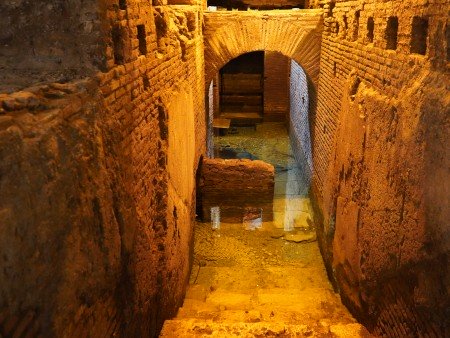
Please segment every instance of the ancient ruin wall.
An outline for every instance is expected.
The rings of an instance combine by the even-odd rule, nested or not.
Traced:
[[[106,42],[104,38],[105,33],[103,23],[105,18],[103,8],[105,4],[101,1],[91,0],[82,2],[78,1],[57,0],[49,2],[21,0],[17,1],[1,1],[0,6],[0,12],[2,16],[0,23],[0,92],[13,91],[39,82],[52,81],[68,81],[72,79],[92,75],[99,69],[105,70],[106,62],[104,51]]]
[[[290,60],[285,56],[276,52],[265,52],[264,63],[264,121],[280,121],[284,122],[288,120],[289,106],[289,80]]]
[[[338,1],[324,7],[326,15],[322,46],[314,152],[314,194],[320,210],[323,214],[323,227],[320,231],[322,249],[331,275],[335,276],[344,301],[375,334],[398,337],[411,336],[417,332],[434,336],[445,336],[448,332],[449,284],[449,263],[450,235],[448,227],[449,211],[448,177],[449,153],[446,145],[449,135],[448,63],[445,36],[447,22],[445,1],[429,1],[427,7],[415,1]]]
[[[199,192],[201,196],[202,214],[202,218],[206,221],[211,221],[215,222],[219,221],[233,223],[256,218],[260,218],[266,221],[272,220],[273,216],[274,174],[274,167],[270,164],[258,160],[254,161],[246,159],[204,159],[202,165],[201,178],[199,184]],[[212,208],[219,208],[219,217],[212,215]]]
[[[199,6],[151,6],[148,1],[128,0],[98,6],[97,16],[107,18],[102,24],[105,34],[101,39],[107,46],[103,51],[106,69],[97,68],[95,76],[63,84],[45,84],[10,94],[0,94],[0,185],[1,189],[0,216],[0,335],[7,336],[23,333],[50,336],[155,336],[165,318],[172,316],[182,301],[189,270],[189,251],[194,213],[194,180],[196,167],[205,145],[203,47],[200,29],[202,17]],[[40,76],[51,81],[52,77],[43,72]],[[90,46],[90,40],[82,41]]]
[[[239,12],[235,11],[221,12],[205,12],[205,26],[204,30],[205,44],[205,61],[206,83],[210,82],[223,66],[236,57],[243,54],[255,51],[265,51],[278,52],[295,60],[304,67],[309,79],[313,83],[313,87],[317,86],[319,72],[320,40],[322,29],[322,10],[286,11],[278,10],[276,11],[259,11]]]

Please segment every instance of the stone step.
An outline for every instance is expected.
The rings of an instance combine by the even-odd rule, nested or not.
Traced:
[[[188,338],[191,337],[271,337],[339,337],[345,338],[372,337],[363,326],[357,323],[347,324],[329,324],[317,323],[316,325],[298,324],[286,324],[282,322],[260,322],[250,323],[230,321],[219,321],[192,319],[175,319],[166,321],[160,335],[161,338],[182,337]]]
[[[330,290],[322,288],[288,289],[282,288],[262,288],[251,290],[247,292],[232,292],[221,288],[208,292],[202,285],[188,290],[183,307],[188,307],[197,306],[201,303],[207,303],[207,306],[211,306],[222,307],[231,310],[249,310],[257,306],[267,306],[284,307],[287,309],[295,309],[299,311],[307,312],[321,306],[321,304],[336,302],[335,294]]]
[[[345,325],[346,324],[352,324],[357,322],[352,318],[338,313],[332,314],[326,318],[299,311],[287,310],[283,308],[276,308],[268,309],[264,306],[255,308],[251,310],[226,310],[211,306],[206,306],[201,309],[197,307],[195,309],[187,307],[180,308],[177,315],[176,319],[188,319],[211,320],[216,322],[221,321],[226,321],[250,323],[259,322],[282,322],[286,324],[295,324],[299,323],[311,324],[319,322]]]

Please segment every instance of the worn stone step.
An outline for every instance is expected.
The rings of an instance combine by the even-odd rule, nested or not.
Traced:
[[[339,313],[332,314],[325,318],[308,313],[304,313],[300,311],[292,311],[281,308],[277,308],[269,309],[263,306],[255,308],[251,310],[228,310],[213,306],[207,307],[205,302],[204,307],[200,309],[198,307],[194,308],[184,307],[180,308],[177,315],[177,319],[188,319],[211,320],[216,322],[221,321],[228,321],[249,323],[262,322],[282,322],[286,324],[296,324],[298,323],[311,324],[319,322],[331,324],[343,324],[341,325],[356,323],[354,319],[348,316],[343,315]]]
[[[230,321],[219,321],[191,319],[175,319],[166,321],[160,335],[161,338],[182,337],[188,338],[191,337],[271,337],[339,337],[345,338],[372,337],[363,326],[357,323],[347,324],[333,324],[331,325],[319,323],[315,325],[299,324],[286,324],[282,322],[261,322],[249,323]]]

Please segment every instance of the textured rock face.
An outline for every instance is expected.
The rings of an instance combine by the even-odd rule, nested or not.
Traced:
[[[136,0],[110,4],[100,8],[109,20],[101,23],[107,48],[101,52],[105,60],[104,71],[82,81],[41,85],[0,96],[0,336],[11,336],[20,334],[75,337],[88,336],[136,336],[149,337],[157,335],[164,319],[173,315],[183,298],[188,275],[195,193],[194,181],[196,166],[205,147],[204,86],[201,27],[198,7],[184,6],[182,10],[164,6],[155,8],[147,1]],[[49,83],[54,79],[45,69],[33,68],[33,64],[28,64],[30,77],[35,72]],[[14,72],[8,58],[0,54],[0,61]],[[72,46],[63,39],[48,40],[67,44],[69,54]],[[91,48],[90,39],[85,39],[86,49]],[[89,62],[94,62],[95,54],[89,54]],[[175,139],[174,135],[182,135],[181,139]]]
[[[10,91],[39,82],[56,81],[67,81],[85,76],[92,75],[100,69],[104,70],[106,58],[104,52],[106,41],[102,25],[104,11],[98,0],[91,0],[82,2],[59,0],[49,2],[19,1],[2,1],[0,8],[2,19],[0,23],[0,92]]]
[[[274,167],[267,163],[261,161],[241,160],[203,159],[200,187],[200,191],[202,198],[203,219],[210,220],[212,207],[220,207],[220,219],[224,222],[239,222],[246,218],[249,220],[262,215],[263,220],[272,220],[273,199],[274,189]]]

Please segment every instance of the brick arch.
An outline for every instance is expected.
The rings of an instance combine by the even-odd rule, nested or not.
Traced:
[[[301,11],[237,12],[213,12],[205,14],[204,40],[205,44],[205,71],[206,83],[208,84],[222,67],[231,60],[243,54],[256,51],[276,51],[296,61],[305,71],[314,88],[317,87],[320,59],[320,48],[322,28],[322,10],[302,10]]]
[[[297,62],[303,69],[306,74],[308,85],[310,130],[311,142],[314,146],[315,134],[315,118],[317,106],[317,90],[319,75],[321,40],[323,25],[322,10],[302,10],[300,11],[253,11],[215,12],[205,13],[204,43],[205,47],[205,71],[206,89],[208,89],[211,81],[221,68],[233,59],[243,54],[256,51],[265,51],[278,52]]]

